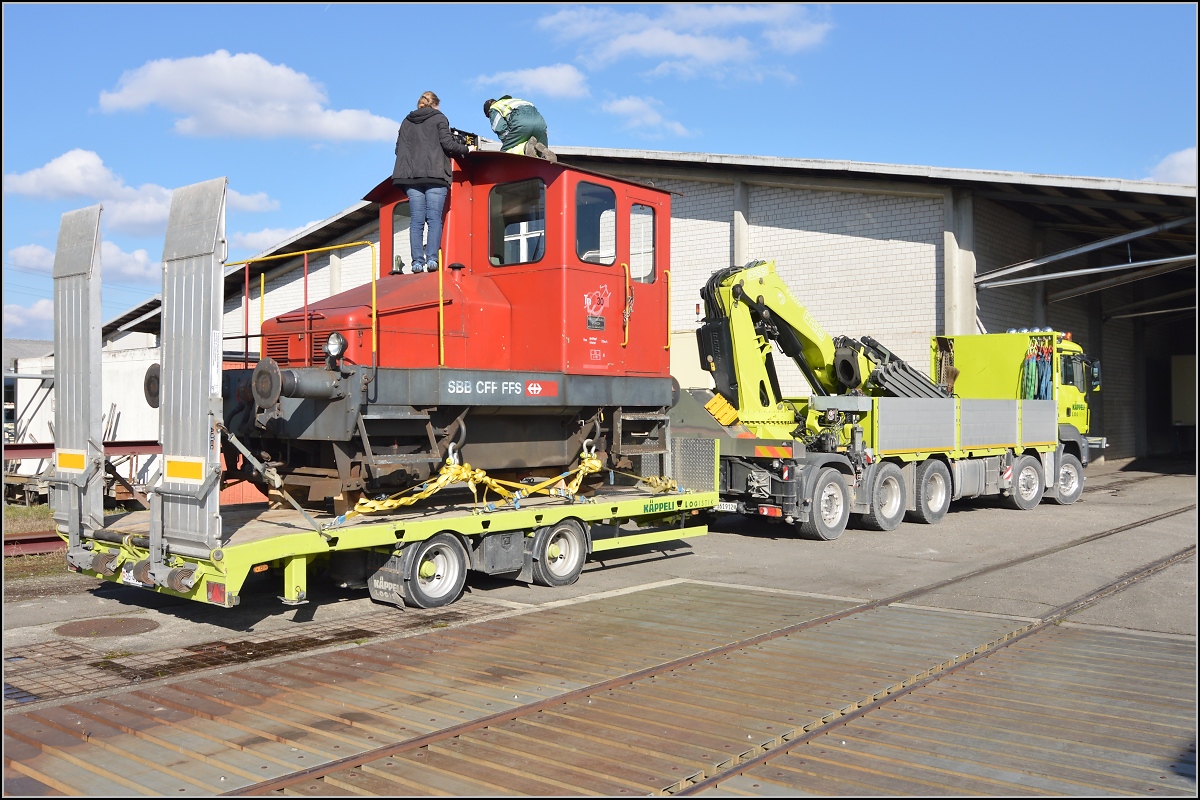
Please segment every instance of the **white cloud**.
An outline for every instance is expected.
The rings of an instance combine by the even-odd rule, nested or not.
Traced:
[[[49,299],[39,299],[29,306],[23,306],[16,304],[3,304],[3,329],[6,338],[53,339],[53,301]]]
[[[127,283],[149,283],[156,284],[162,281],[161,262],[152,261],[146,249],[138,249],[126,254],[119,246],[105,240],[101,243],[101,274],[103,279]]]
[[[771,63],[771,50],[787,55],[818,46],[833,27],[830,23],[813,21],[805,7],[791,4],[727,5],[671,5],[659,8],[655,18],[640,12],[625,12],[613,7],[583,7],[558,11],[539,20],[539,26],[564,42],[580,43],[584,48],[582,58],[601,67],[621,59],[642,58],[654,62],[650,75],[673,73],[686,77],[705,75],[719,78],[731,75],[759,80],[767,74],[786,74],[778,64]]]
[[[651,138],[660,138],[665,133],[682,137],[694,135],[688,129],[678,122],[665,118],[659,109],[663,106],[660,100],[650,97],[629,96],[602,103],[602,109],[606,112],[623,118],[625,128],[637,131]]]
[[[270,198],[265,192],[258,192],[251,195],[242,194],[231,188],[227,188],[227,206],[231,209],[253,212],[260,212],[276,210],[280,207],[279,202]]]
[[[478,77],[475,82],[479,86],[499,86],[507,93],[515,94],[524,93],[536,96],[540,95],[552,97],[571,98],[587,97],[590,93],[585,75],[574,66],[560,63],[555,65],[503,72]]]
[[[161,263],[150,259],[148,252],[144,249],[138,249],[126,254],[118,245],[106,240],[101,240],[100,264],[102,278],[118,282],[131,283],[158,282],[161,278]],[[12,265],[23,269],[34,270],[48,274],[52,273],[55,256],[55,252],[35,243],[10,249],[7,254],[8,262]]]
[[[293,229],[281,228],[269,228],[254,232],[244,233],[239,232],[230,235],[230,244],[232,248],[246,249],[259,253],[278,244],[283,241],[316,225],[322,221],[318,220]]]
[[[1195,186],[1197,182],[1197,148],[1193,146],[1170,154],[1160,161],[1153,169],[1148,179],[1159,182],[1185,184]]]
[[[97,153],[76,148],[56,158],[45,165],[19,174],[6,174],[3,178],[3,192],[50,200],[80,197],[100,202],[103,206],[102,218],[105,228],[117,232],[141,235],[161,235],[168,220],[172,190],[153,184],[145,184],[136,188],[128,185],[108,168]],[[254,212],[276,210],[280,204],[263,192],[246,195],[230,188],[226,199],[230,209]]]
[[[48,274],[52,272],[54,257],[54,252],[40,245],[30,244],[16,247],[7,251],[8,263],[19,268],[44,272]]]
[[[100,108],[107,112],[142,109],[155,104],[181,116],[175,123],[175,130],[181,134],[202,136],[240,136],[260,138],[294,137],[308,139],[345,141],[350,140],[383,141],[394,139],[399,123],[363,110],[338,110],[327,108],[328,97],[322,86],[305,75],[281,64],[272,64],[255,53],[231,54],[223,49],[204,56],[152,61],[122,75],[115,90],[100,94]]]

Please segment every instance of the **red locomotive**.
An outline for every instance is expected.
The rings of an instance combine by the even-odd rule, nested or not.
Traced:
[[[365,197],[379,207],[380,255],[378,280],[264,322],[262,327],[263,359],[253,368],[227,374],[225,419],[231,430],[252,440],[284,476],[288,490],[315,503],[350,503],[364,492],[388,491],[427,479],[456,447],[465,461],[494,473],[547,475],[570,466],[587,442],[613,466],[640,467],[639,456],[659,456],[667,451],[667,412],[678,394],[669,373],[670,195],[659,189],[582,169],[522,156],[478,151],[455,163],[442,243],[442,268],[438,273],[397,274],[397,250],[407,251],[407,197],[387,179]]]

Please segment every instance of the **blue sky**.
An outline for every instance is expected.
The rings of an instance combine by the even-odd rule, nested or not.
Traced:
[[[452,125],[487,135],[482,100],[508,93],[533,101],[548,120],[551,144],[817,158],[1196,183],[1197,12],[1194,4],[1046,5],[388,5],[366,4],[193,5],[7,4],[3,7],[3,268],[4,338],[51,338],[51,266],[62,212],[103,202],[103,302],[106,321],[161,290],[159,265],[171,189],[219,176],[229,177],[230,260],[247,257],[351,205],[391,172],[397,124],[427,88],[438,93]]]

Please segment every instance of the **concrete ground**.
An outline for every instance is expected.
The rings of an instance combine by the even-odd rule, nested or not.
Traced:
[[[887,597],[1157,516],[1163,518],[1016,567],[963,582],[908,600],[913,604],[1034,618],[1145,564],[1197,543],[1195,466],[1118,461],[1090,469],[1082,500],[1069,508],[1046,503],[1031,512],[1012,511],[993,499],[958,502],[938,526],[907,523],[887,534],[851,528],[833,543],[797,539],[787,527],[752,519],[722,517],[705,536],[591,560],[577,584],[556,590],[471,575],[463,608],[476,618],[491,608],[499,614],[670,579],[688,579],[868,599]],[[241,606],[226,610],[64,573],[61,577],[6,583],[3,626],[5,659],[34,646],[61,643],[96,651],[143,654],[251,635],[284,634],[311,636],[325,629],[401,613],[416,621],[424,612],[401,612],[372,602],[365,592],[310,585],[312,602],[299,608],[281,605],[275,585],[244,592]],[[1075,615],[1071,622],[1193,637],[1196,633],[1196,569],[1195,556]],[[144,634],[92,639],[60,636],[54,629],[69,621],[110,617],[153,619],[159,627]],[[720,608],[700,608],[696,615],[721,614]]]

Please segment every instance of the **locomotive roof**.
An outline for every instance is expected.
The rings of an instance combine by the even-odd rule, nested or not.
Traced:
[[[548,167],[563,172],[572,172],[594,176],[618,183],[664,193],[671,193],[663,188],[628,178],[574,165],[569,165],[559,162],[554,164],[522,155],[491,151],[476,151],[468,155],[466,165],[468,170],[475,164],[484,164],[498,160],[525,159],[529,161],[531,166],[538,166],[540,172]],[[363,199],[372,202],[379,202],[393,191],[392,180],[389,176],[375,186]]]

